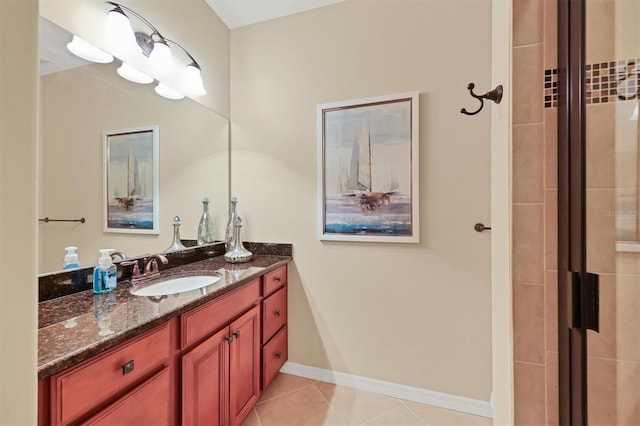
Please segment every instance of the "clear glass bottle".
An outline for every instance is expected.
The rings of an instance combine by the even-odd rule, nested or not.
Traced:
[[[183,250],[187,248],[182,244],[179,229],[181,224],[179,215],[173,218],[173,240],[171,246],[165,250],[166,252]]]
[[[236,209],[237,205],[237,201],[236,197],[232,197],[230,202],[228,223],[227,221],[225,236],[225,247],[226,251],[230,251],[233,247],[234,222],[237,215]]]
[[[199,245],[209,244],[214,242],[213,223],[208,210],[209,198],[204,198],[202,202],[203,204],[203,211],[202,216],[200,220],[198,228],[197,243]]]
[[[227,262],[234,263],[240,263],[247,262],[252,258],[252,253],[244,247],[241,235],[242,219],[238,216],[235,217],[234,224],[233,239],[234,243],[233,247],[225,253],[224,258]]]

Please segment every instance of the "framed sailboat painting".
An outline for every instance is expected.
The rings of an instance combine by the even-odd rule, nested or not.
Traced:
[[[376,242],[419,243],[418,193],[419,123],[419,92],[409,92],[397,94],[323,104],[317,106],[319,195],[319,240]]]
[[[111,232],[149,234],[159,234],[159,129],[157,125],[122,130],[105,132],[103,136],[104,142],[104,232]]]

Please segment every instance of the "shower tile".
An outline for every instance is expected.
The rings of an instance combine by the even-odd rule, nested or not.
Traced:
[[[558,215],[557,199],[558,195],[556,189],[545,190],[545,198],[544,202],[545,214],[545,223],[544,227],[545,239],[545,270],[557,270],[558,245],[558,241],[557,237],[558,233],[558,222],[557,213]]]
[[[544,127],[542,123],[537,124],[519,125],[513,126],[513,203],[539,203],[543,201],[543,166],[544,144]]]
[[[588,386],[589,390],[587,399],[589,424],[598,425],[619,425],[616,408],[618,395],[617,378],[617,361],[593,357],[589,356],[587,362]]]
[[[610,60],[612,52],[615,52],[615,0],[600,0],[590,2],[586,10],[586,27],[590,29],[586,33],[586,46],[589,46],[586,50],[586,62],[590,64],[599,63]]]
[[[640,253],[630,252],[616,252],[616,269],[617,273],[622,274],[640,275]]]
[[[616,304],[615,308],[616,322],[616,327],[618,354],[617,358],[622,360],[640,363],[640,309],[637,308],[640,303],[640,277],[636,276],[617,275],[616,280]],[[640,393],[640,387],[637,387],[637,393]]]
[[[557,271],[545,271],[545,325],[546,351],[557,352],[558,350],[558,322],[557,301],[558,293],[557,284],[558,280]]]
[[[545,52],[544,57],[544,65],[545,69],[557,67],[557,16],[558,0],[544,0],[544,48]]]
[[[513,288],[513,328],[517,331],[514,335],[514,360],[519,361],[541,364],[545,363],[545,335],[544,306],[545,298],[543,285],[535,284],[524,284],[514,283]]]
[[[544,212],[542,204],[526,204],[524,205],[513,205],[513,232],[512,236],[513,246],[512,252],[513,272],[512,278],[514,282],[527,283],[544,283],[544,234],[543,230],[544,220]]]
[[[587,189],[587,229],[591,230],[587,234],[587,268],[590,272],[597,273],[615,273],[616,245],[615,212],[616,207],[615,202],[615,189]]]
[[[554,426],[559,425],[559,396],[558,373],[559,375],[558,366],[558,352],[547,352],[545,367],[546,365],[546,426]]]
[[[640,392],[640,363],[626,362],[618,362],[618,377],[617,386],[618,402],[617,419],[621,425],[640,425],[640,405],[638,402],[638,396]]]
[[[613,188],[615,185],[615,107],[612,103],[607,105],[592,105],[587,108],[586,132],[587,158],[586,168],[587,170],[587,188]]]
[[[538,0],[513,0],[513,46],[522,46],[543,42],[543,3]]]
[[[541,123],[543,118],[543,45],[540,43],[523,47],[518,47],[513,49],[513,124]]]
[[[557,188],[557,181],[558,177],[557,168],[557,151],[558,147],[557,126],[557,109],[545,109],[544,114],[544,122],[545,144],[544,154],[545,174],[545,188],[549,189],[553,189]]]
[[[545,404],[546,400],[545,395],[545,366],[543,365],[514,362],[514,380],[515,424],[519,426],[537,426],[545,424]]]

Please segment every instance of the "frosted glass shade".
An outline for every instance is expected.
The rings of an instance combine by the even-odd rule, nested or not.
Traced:
[[[639,111],[639,107],[637,102],[632,112],[632,114],[629,119],[633,121],[638,121]]]
[[[151,83],[155,80],[146,74],[140,71],[136,68],[126,63],[122,63],[122,65],[117,69],[117,73],[122,77],[130,81],[137,83],[143,84],[147,84]]]
[[[168,45],[162,42],[158,41],[154,42],[154,46],[149,56],[150,61],[157,67],[166,69],[167,67],[171,66],[173,58],[172,57],[171,50]]]
[[[185,78],[186,88],[188,89],[188,93],[193,96],[202,96],[207,93],[204,87],[201,75],[201,70],[196,66],[192,64],[187,65],[185,72]]]
[[[116,45],[121,46],[121,48],[129,49],[137,45],[134,32],[133,32],[129,18],[120,11],[115,9],[108,12],[108,22],[109,34]]]
[[[71,42],[67,43],[67,48],[70,52],[79,57],[88,61],[99,63],[109,63],[113,61],[113,56],[93,45],[81,38],[74,35]]]
[[[173,89],[162,83],[158,83],[154,90],[159,95],[169,99],[173,99],[176,100],[184,98],[184,94],[181,93],[174,89]]]

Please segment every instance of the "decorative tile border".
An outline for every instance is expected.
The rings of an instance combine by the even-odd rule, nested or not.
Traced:
[[[589,64],[585,66],[586,104],[600,104],[637,99],[640,86],[640,59],[630,59]],[[544,72],[544,108],[557,107],[558,96],[557,77],[557,69],[549,69]]]

